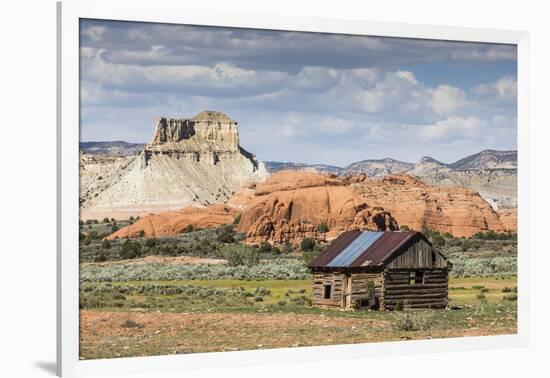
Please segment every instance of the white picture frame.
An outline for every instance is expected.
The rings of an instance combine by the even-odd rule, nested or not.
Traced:
[[[529,184],[528,135],[529,37],[526,31],[499,30],[346,20],[280,16],[272,14],[255,14],[251,17],[243,12],[214,12],[183,8],[175,1],[163,0],[152,2],[141,0],[112,0],[108,2],[87,2],[65,1],[58,3],[58,91],[57,180],[58,184],[57,287],[57,373],[62,376],[72,376],[184,370],[216,366],[223,367],[319,360],[360,358],[418,353],[427,353],[502,348],[524,346],[528,345],[529,323],[529,207],[528,188]],[[78,266],[79,166],[79,18],[105,19],[250,28],[334,33],[513,44],[518,46],[518,294],[518,333],[513,335],[491,336],[430,340],[263,350],[191,354],[187,355],[123,358],[99,360],[79,360],[79,270]]]

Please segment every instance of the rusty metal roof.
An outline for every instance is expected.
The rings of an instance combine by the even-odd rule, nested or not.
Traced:
[[[382,264],[392,255],[397,252],[409,242],[417,237],[422,237],[421,233],[414,231],[409,231],[405,232],[401,231],[380,232],[364,231],[349,231],[343,233],[336,239],[331,244],[325,251],[310,264],[310,267],[328,267],[332,268],[347,267],[359,267],[364,264],[373,265],[378,265]]]

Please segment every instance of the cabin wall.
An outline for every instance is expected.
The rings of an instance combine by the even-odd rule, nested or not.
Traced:
[[[418,270],[423,274],[423,279],[422,283],[411,284],[409,280],[411,269],[389,269],[384,272],[383,277],[383,293],[381,297],[380,306],[380,310],[392,310],[402,306],[405,308],[445,308],[448,303],[448,269],[445,268],[441,269],[432,269]]]
[[[428,243],[424,240],[420,239],[418,241],[386,263],[386,267],[389,269],[433,268],[447,268],[447,260]]]
[[[369,298],[369,281],[372,281],[374,288],[374,294],[376,298],[381,298],[383,295],[383,272],[378,273],[352,272],[351,275],[352,284],[351,289],[351,302],[352,304]]]
[[[312,285],[312,305],[335,307],[339,307],[342,305],[343,285],[345,278],[345,274],[341,271],[328,272],[318,271],[314,271],[312,274],[313,287]],[[331,298],[327,299],[324,298],[324,289],[325,285],[332,285],[331,294]]]

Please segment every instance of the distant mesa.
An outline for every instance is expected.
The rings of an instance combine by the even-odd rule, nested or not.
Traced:
[[[109,156],[91,156],[85,153],[81,154],[81,192],[80,196],[81,210],[81,218],[125,217],[178,209],[190,205],[207,205],[226,202],[245,183],[263,181],[268,175],[263,164],[254,155],[240,147],[237,122],[220,112],[204,111],[191,118],[174,118],[160,117],[155,120],[155,129],[152,139],[137,155],[114,159]]]
[[[333,173],[341,176],[363,174],[373,178],[381,178],[388,175],[403,173],[419,178],[426,184],[443,187],[458,187],[475,190],[496,210],[513,209],[517,207],[517,151],[484,150],[478,153],[459,160],[453,163],[447,164],[428,156],[422,157],[416,164],[397,160],[392,158],[363,160],[343,167],[319,164],[313,164],[267,161],[265,163],[267,169],[271,174],[283,170],[304,170],[322,173]]]

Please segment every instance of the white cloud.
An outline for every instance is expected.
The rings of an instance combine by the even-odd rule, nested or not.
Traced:
[[[400,78],[405,80],[415,85],[419,83],[418,82],[415,77],[414,73],[413,73],[409,71],[396,71],[395,75]]]
[[[504,76],[495,82],[488,84],[481,84],[477,86],[473,89],[472,93],[478,96],[485,97],[490,97],[498,99],[515,99],[517,96],[517,81],[515,77],[509,76]]]
[[[300,91],[323,91],[329,89],[338,84],[341,79],[341,73],[339,70],[322,67],[303,67],[296,77],[292,82],[294,88]]]
[[[432,109],[435,113],[440,114],[449,114],[454,113],[458,109],[463,106],[465,101],[466,95],[463,91],[458,88],[448,85],[440,85],[433,91],[432,96],[430,103]]]
[[[103,37],[107,30],[107,26],[91,26],[87,28],[85,28],[82,32],[82,34],[88,37],[93,41],[98,42],[103,40]]]
[[[452,116],[433,124],[422,127],[419,131],[419,137],[424,140],[429,141],[447,141],[455,139],[471,139],[478,138],[481,134],[485,126],[484,122],[478,118],[472,116],[465,118],[457,116]]]

